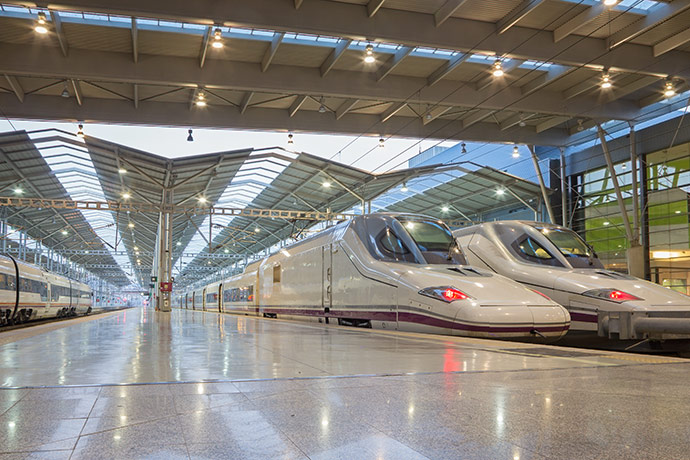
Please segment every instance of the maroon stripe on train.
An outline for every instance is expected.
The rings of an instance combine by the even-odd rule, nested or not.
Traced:
[[[596,323],[598,322],[598,318],[596,314],[592,315],[592,314],[572,312],[570,312],[571,320],[571,321],[586,322]]]
[[[289,309],[263,308],[261,312],[272,314],[277,314],[301,316],[323,317],[327,316],[333,318],[351,318],[380,321],[403,322],[422,324],[436,327],[477,332],[499,332],[503,333],[520,332],[530,333],[535,327],[533,326],[486,326],[465,324],[441,319],[425,315],[415,313],[403,312],[398,313],[396,318],[396,312],[366,311],[346,311],[332,310],[326,315],[321,310],[313,309]],[[560,325],[558,326],[552,326],[536,327],[540,332],[560,332],[569,330],[569,325]]]

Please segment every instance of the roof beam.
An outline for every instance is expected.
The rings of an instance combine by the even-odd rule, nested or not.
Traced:
[[[593,78],[589,78],[584,80],[572,87],[562,92],[563,99],[570,99],[580,95],[592,89],[597,86],[599,82],[594,80]]]
[[[467,0],[447,0],[434,14],[434,18],[436,27],[440,26],[454,14]]]
[[[426,125],[430,123],[435,120],[454,108],[450,106],[438,106],[429,109],[423,118],[423,125]]]
[[[378,11],[382,6],[384,4],[385,0],[369,0],[368,4],[367,5],[367,13],[369,18],[373,17]]]
[[[604,5],[602,1],[590,7],[575,16],[562,25],[556,28],[553,32],[553,38],[554,42],[558,42],[564,39],[586,25],[590,23],[604,13],[609,10],[609,7]]]
[[[650,9],[646,15],[615,33],[608,38],[608,42],[609,48],[614,48],[638,36],[674,16],[690,8],[690,0],[675,0],[671,3],[657,5]]]
[[[132,49],[132,55],[134,63],[138,62],[138,32],[137,21],[136,17],[131,17],[131,27]]]
[[[61,19],[58,12],[50,10],[50,13],[54,31],[58,40],[59,45],[61,49],[63,56],[67,56],[69,49],[68,43],[62,27]]]
[[[462,123],[463,129],[466,129],[477,123],[478,123],[491,116],[496,112],[492,110],[490,111],[482,110],[480,109],[462,119]]]
[[[493,84],[498,83],[506,83],[506,75],[524,63],[523,60],[516,59],[512,59],[507,63],[502,65],[504,76],[500,77],[496,77],[491,74],[491,68],[487,69],[489,74],[484,77],[475,84],[476,91],[481,91],[485,89]]]
[[[80,107],[83,103],[83,96],[80,83],[77,79],[73,78],[69,79],[71,85],[75,96],[75,99]]]
[[[338,108],[335,113],[336,115],[336,120],[339,120],[353,108],[359,101],[358,99],[354,99],[350,98],[343,102]]]
[[[276,53],[279,47],[283,40],[285,33],[276,33],[273,38],[266,51],[261,62],[261,68],[262,72],[266,72]]]
[[[240,113],[243,114],[245,113],[255,93],[251,91],[247,91],[244,95],[242,100],[240,104]]]
[[[635,81],[624,86],[618,86],[614,85],[611,92],[610,90],[606,98],[607,101],[612,101],[626,96],[634,92],[644,88],[651,85],[660,80],[660,78],[651,76],[642,76]]]
[[[539,6],[545,2],[545,0],[523,0],[518,6],[496,23],[496,29],[498,34],[503,34],[532,12]]]
[[[110,82],[190,88],[200,86],[210,90],[225,89],[283,94],[314,94],[345,99],[352,98],[375,101],[406,101],[414,93],[416,103],[434,105],[443,99],[444,105],[459,107],[479,107],[491,110],[501,110],[509,107],[516,111],[608,119],[633,119],[640,108],[631,101],[620,101],[604,110],[600,106],[600,101],[593,97],[581,97],[562,105],[561,93],[541,91],[525,96],[518,87],[510,85],[491,95],[476,92],[474,88],[451,81],[441,81],[431,87],[425,86],[426,78],[389,75],[384,82],[377,82],[371,73],[340,70],[330,72],[328,78],[323,78],[311,68],[273,64],[270,72],[263,73],[256,64],[215,59],[208,61],[205,72],[200,72],[196,59],[166,56],[150,56],[135,65],[127,54],[87,50],[74,48],[66,58],[53,52],[49,47],[37,49],[27,45],[0,43],[0,74]],[[303,9],[310,5],[311,1],[304,4]],[[28,54],[33,59],[25,59]]]
[[[294,0],[294,7],[296,10],[300,8],[303,2],[303,0]]]
[[[551,117],[537,124],[536,129],[537,134],[541,133],[547,130],[555,127],[563,123],[564,123],[570,119],[570,117],[564,116],[557,116],[555,117]]]
[[[15,76],[5,74],[5,78],[15,95],[20,102],[24,101],[25,94],[23,89],[21,85]]]
[[[653,46],[653,53],[654,57],[657,57],[681,46],[689,42],[690,42],[690,28],[676,34],[660,42]]]
[[[309,97],[305,95],[298,95],[290,107],[288,111],[290,117],[293,117],[298,111],[307,99]]]
[[[224,20],[230,25],[302,33],[333,35],[360,40],[364,37],[409,46],[425,46],[452,50],[509,54],[517,58],[554,62],[574,66],[588,64],[623,71],[690,78],[690,70],[687,65],[690,60],[690,52],[676,52],[662,60],[652,58],[651,46],[628,43],[609,51],[605,39],[586,37],[571,38],[554,44],[552,31],[514,26],[500,37],[494,24],[471,19],[450,18],[448,27],[436,28],[428,14],[385,8],[379,10],[374,21],[363,21],[363,10],[360,4],[322,0],[308,0],[296,11],[292,2],[271,0],[223,0],[197,0],[193,2],[177,2],[122,0],[114,3],[110,0],[60,0],[60,8],[76,10],[180,20],[206,24]],[[477,43],[477,37],[482,37],[481,43]]]
[[[444,63],[435,70],[432,74],[427,77],[427,85],[430,86],[434,85],[450,73],[469,58],[471,54],[469,53],[459,53]]]
[[[387,110],[386,110],[380,115],[380,119],[381,123],[385,123],[387,121],[395,115],[407,105],[407,102],[399,102],[395,103],[392,103]]]
[[[394,53],[387,61],[383,63],[377,71],[377,81],[379,82],[388,75],[392,71],[413,51],[413,47],[407,47],[403,46]]]
[[[203,69],[205,62],[208,49],[208,46],[212,30],[212,26],[208,26],[206,29],[202,38],[202,42],[200,50],[199,59],[199,67]]]
[[[575,70],[575,68],[573,67],[558,65],[555,64],[550,66],[546,72],[521,87],[522,95],[527,95],[542,89],[551,83]]]
[[[525,122],[526,121],[534,117],[537,114],[531,113],[533,114],[527,114],[519,113],[511,117],[510,117],[499,124],[500,129],[503,131]]]
[[[135,108],[138,108],[139,106],[139,85],[135,83],[134,85],[133,83],[133,101]]]
[[[340,39],[337,44],[335,48],[330,52],[328,56],[320,66],[320,73],[322,77],[326,76],[336,63],[342,56],[352,42],[352,40],[348,39]]]

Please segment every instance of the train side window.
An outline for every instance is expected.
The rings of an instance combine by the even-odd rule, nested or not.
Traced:
[[[6,289],[7,287],[7,282],[5,274],[0,274],[0,289]]]
[[[13,291],[16,287],[16,277],[13,275],[7,275],[7,285],[9,289],[13,289]]]
[[[511,246],[518,256],[529,262],[542,265],[563,266],[560,262],[542,246],[537,241],[527,236],[526,236],[514,241]]]
[[[275,265],[273,268],[273,282],[276,283],[280,283],[281,281],[281,265]]]
[[[254,291],[253,285],[250,285],[248,288],[248,296],[247,300],[249,301],[253,301],[254,299],[253,293]]]

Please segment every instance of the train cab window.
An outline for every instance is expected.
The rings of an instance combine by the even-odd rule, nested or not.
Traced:
[[[440,221],[425,220],[405,217],[397,218],[402,224],[421,252],[428,264],[455,264],[466,265],[467,261],[449,229]]]
[[[575,232],[566,229],[539,227],[535,227],[566,257],[571,265],[576,268],[603,268],[603,265],[594,252]]]
[[[522,238],[515,240],[511,246],[517,255],[526,261],[542,265],[561,266],[563,265],[541,245],[533,239],[527,236],[523,236]]]
[[[415,262],[415,258],[407,247],[397,235],[389,228],[385,228],[378,236],[376,239],[377,245],[380,251],[388,258],[398,261]]]

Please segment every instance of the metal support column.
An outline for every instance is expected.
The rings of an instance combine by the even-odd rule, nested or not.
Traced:
[[[639,209],[638,178],[638,161],[636,152],[635,129],[634,124],[630,123],[630,153],[631,163],[632,185],[633,207],[633,236],[635,241],[639,244],[640,236]]]
[[[528,145],[531,155],[535,170],[539,183],[545,207],[546,207],[549,217],[551,223],[555,224],[556,222],[554,215],[548,196],[547,191],[535,151],[534,146],[532,145]]]
[[[170,283],[172,275],[172,219],[173,193],[172,189],[166,189],[163,193],[162,207],[159,220],[158,246],[157,261],[157,274],[158,282],[156,287],[155,285],[156,293],[157,307],[159,311],[167,312],[171,311],[171,293],[160,289],[163,283]]]
[[[569,212],[568,205],[568,189],[566,179],[566,162],[564,152],[564,148],[560,148],[560,172],[561,194],[561,203],[562,225],[563,227],[567,227],[568,217]]]

